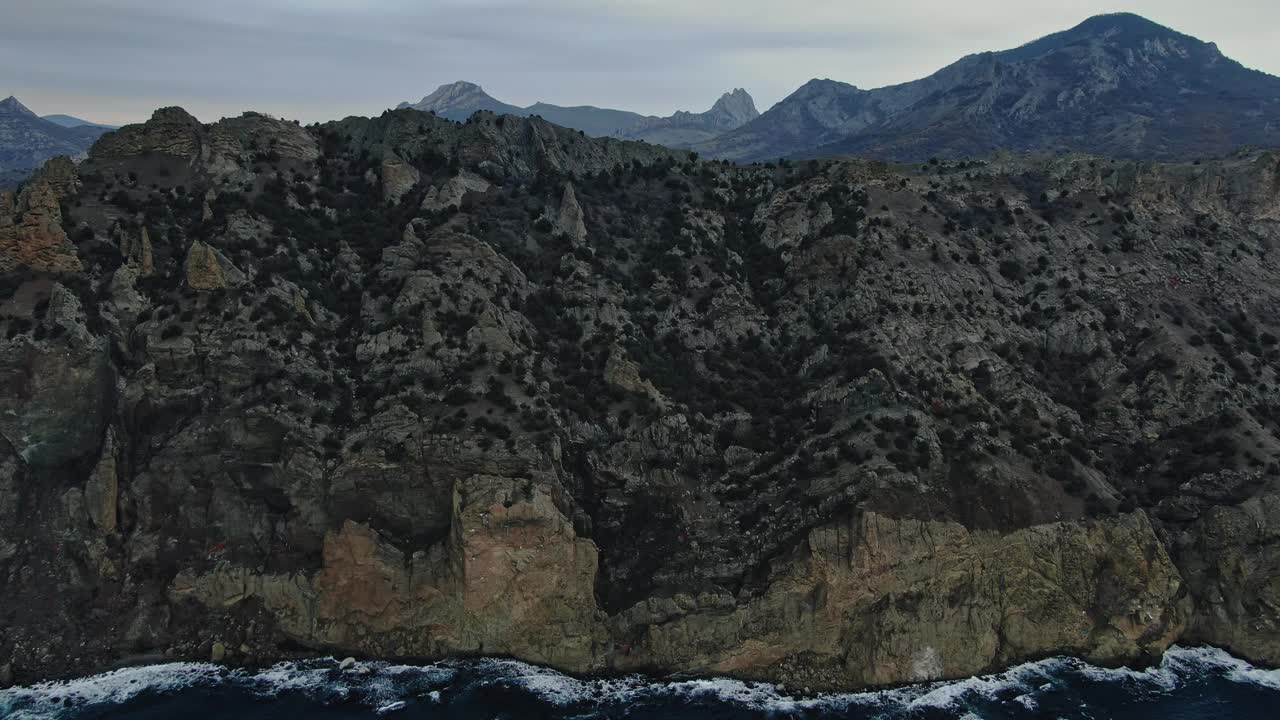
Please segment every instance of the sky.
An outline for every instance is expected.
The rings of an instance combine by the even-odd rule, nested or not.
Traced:
[[[1014,47],[1104,12],[1129,11],[1210,42],[1248,67],[1280,75],[1280,2],[1273,0],[1132,0],[1126,4],[1093,1],[991,0],[946,1],[884,0],[141,0],[0,0],[0,98],[13,94],[39,114],[64,113],[111,125],[145,120],[157,106],[181,105],[207,123],[251,109],[308,123],[356,115],[375,115],[403,100],[416,101],[441,84],[459,80],[477,82],[499,100],[522,106],[541,101],[564,105],[588,104],[666,116],[678,109],[705,111],[722,92],[745,86],[762,111],[813,77],[829,78],[868,88],[918,79],[969,53]]]

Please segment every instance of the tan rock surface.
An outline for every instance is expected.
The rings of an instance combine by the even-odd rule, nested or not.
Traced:
[[[76,251],[62,227],[61,200],[73,194],[79,187],[75,167],[68,158],[60,157],[51,160],[30,179],[16,198],[9,194],[9,201],[0,198],[0,270],[8,271],[23,267],[40,271],[64,273],[79,271],[83,268]]]

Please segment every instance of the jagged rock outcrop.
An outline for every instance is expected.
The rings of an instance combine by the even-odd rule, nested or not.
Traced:
[[[194,290],[207,291],[224,290],[243,281],[243,275],[230,262],[227,258],[214,248],[200,241],[194,241],[188,252],[184,267],[187,286]]]
[[[117,225],[114,234],[122,256],[127,264],[135,268],[138,277],[148,277],[154,273],[154,253],[148,230],[145,225],[141,226],[135,231]]]
[[[139,157],[149,155],[169,156],[193,163],[205,157],[206,146],[203,140],[203,128],[197,119],[178,106],[157,109],[145,124],[128,126],[102,136],[93,147],[94,156],[101,160]]]
[[[1104,663],[1143,661],[1177,640],[1219,644],[1255,661],[1280,662],[1275,499],[1280,493],[1278,156],[1258,150],[1185,165],[1118,161],[1081,155],[904,165],[851,161],[732,167],[641,143],[589,138],[539,120],[479,114],[463,125],[409,109],[304,128],[255,114],[189,128],[193,156],[165,155],[164,127],[126,127],[83,162],[59,204],[79,271],[18,267],[0,282],[0,656],[20,682],[112,664],[133,653],[252,664],[316,653],[417,657],[501,653],[577,671],[719,673],[815,688],[846,688],[970,674],[1048,654],[1073,653]],[[419,177],[389,204],[387,157],[403,158]]]
[[[438,212],[450,207],[461,207],[463,198],[467,192],[473,192],[482,193],[488,191],[490,183],[481,177],[464,171],[438,186],[432,186],[427,192],[423,199],[421,206],[423,210]]]
[[[563,192],[554,225],[555,230],[567,238],[573,245],[583,245],[587,239],[587,232],[582,209],[577,201],[572,183],[566,183]]]
[[[397,202],[420,181],[420,173],[411,165],[398,158],[393,157],[383,160],[381,176],[383,188],[383,196],[386,201]]]
[[[20,268],[49,272],[77,272],[83,267],[64,229],[60,204],[63,199],[73,196],[79,187],[76,170],[69,158],[60,157],[51,160],[25,184],[16,197],[11,193],[0,193],[0,270],[11,271]]]

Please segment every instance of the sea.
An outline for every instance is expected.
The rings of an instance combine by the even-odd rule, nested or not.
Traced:
[[[1212,718],[1280,720],[1280,670],[1261,669],[1215,648],[1174,646],[1156,666],[1140,669],[1095,667],[1073,658],[1052,658],[1017,666],[999,674],[856,693],[808,694],[799,689],[725,679],[577,678],[508,659],[458,660],[418,666],[367,661],[343,668],[337,658],[285,663],[258,670],[228,669],[214,664],[178,663],[121,669],[76,680],[44,683],[0,691],[0,719],[106,718],[202,720],[217,719],[441,718],[475,720],[660,718],[664,720],[786,718],[970,719],[1075,718],[1131,720]]]

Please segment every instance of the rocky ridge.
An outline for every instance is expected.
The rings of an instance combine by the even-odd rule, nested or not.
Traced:
[[[1190,160],[1233,152],[1243,146],[1280,147],[1280,78],[1245,68],[1210,44],[1129,13],[1093,16],[1076,27],[1007,51],[975,53],[921,80],[870,90],[831,80],[811,80],[754,121],[692,147],[707,156],[742,161],[849,155],[899,161],[985,156],[999,151],[1060,153],[1083,152],[1138,159]]]
[[[102,138],[81,166],[52,162],[0,216],[0,529],[0,662],[18,682],[103,667],[136,655],[252,663],[321,652],[419,659],[464,654],[510,655],[570,670],[720,673],[801,687],[846,688],[971,674],[1051,653],[1072,653],[1106,665],[1150,658],[1175,641],[1214,643],[1256,661],[1280,663],[1279,331],[1280,156],[1255,151],[1195,164],[1157,164],[1078,156],[892,165],[854,160],[734,167],[641,143],[589,138],[541,120],[479,113],[462,124],[408,109],[308,127],[252,113],[208,126],[172,107]]]

